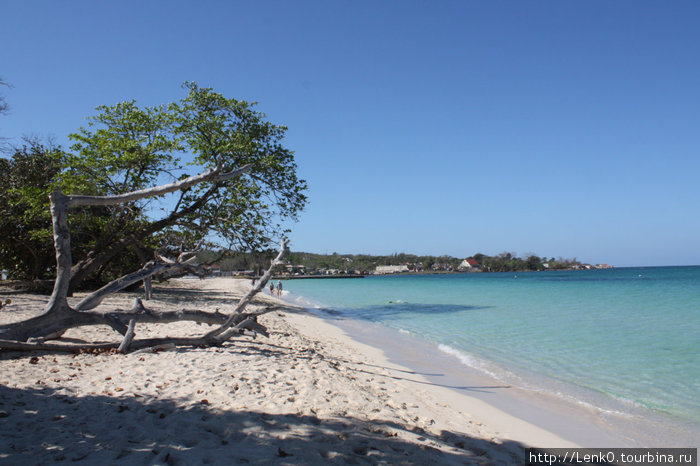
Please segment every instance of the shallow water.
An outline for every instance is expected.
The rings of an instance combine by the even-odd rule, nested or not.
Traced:
[[[486,373],[506,383],[551,394],[593,407],[603,412],[667,417],[687,429],[700,432],[700,314],[700,267],[660,267],[656,268],[624,268],[591,271],[380,276],[349,280],[289,280],[285,285],[292,299],[349,318],[371,321],[419,337],[461,363]]]

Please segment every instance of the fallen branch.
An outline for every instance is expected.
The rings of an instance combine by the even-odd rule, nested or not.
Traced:
[[[22,342],[10,340],[0,340],[0,349],[14,350],[19,351],[40,351],[61,352],[74,353],[83,350],[106,350],[118,347],[118,343],[83,344],[63,344],[36,342]]]
[[[122,353],[127,353],[129,348],[134,338],[135,334],[135,326],[136,322],[135,319],[130,319],[127,331],[122,342],[118,348],[118,351]]]
[[[263,289],[272,276],[274,268],[278,265],[282,263],[282,259],[288,251],[288,245],[286,240],[282,240],[279,253],[272,262],[270,266],[263,276],[259,279],[250,291],[243,296],[236,307],[233,312],[224,324],[220,327],[206,334],[203,338],[212,340],[219,344],[232,336],[235,332],[229,331],[233,326],[237,324],[244,309],[257,293]]]
[[[47,343],[40,341],[21,342],[10,340],[0,340],[0,349],[20,351],[41,351],[75,353],[83,351],[92,351],[96,350],[105,351],[112,349],[118,350],[123,343],[114,342],[108,343]],[[164,337],[139,340],[133,340],[127,348],[133,352],[147,352],[163,348],[186,347],[202,347],[211,346],[208,340],[202,337]],[[236,331],[231,334],[241,335],[246,329],[254,332],[269,336],[265,327],[256,322],[253,317],[249,317],[231,329]],[[126,354],[128,349],[121,351]]]

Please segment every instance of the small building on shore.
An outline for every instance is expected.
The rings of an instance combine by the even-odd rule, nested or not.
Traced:
[[[392,265],[376,266],[374,274],[387,274],[402,273],[409,272],[408,266],[404,264],[405,265]]]
[[[303,265],[296,265],[289,264],[285,265],[285,267],[286,271],[285,272],[286,275],[292,275],[297,276],[306,274],[306,267]]]
[[[472,258],[467,258],[462,261],[458,267],[458,270],[464,271],[467,270],[471,270],[480,267],[479,263],[474,259]]]

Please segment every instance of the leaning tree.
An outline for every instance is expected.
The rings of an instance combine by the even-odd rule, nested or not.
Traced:
[[[92,118],[89,128],[71,136],[76,142],[67,158],[69,168],[61,172],[49,200],[56,261],[56,278],[52,294],[42,314],[26,321],[0,326],[0,347],[20,349],[74,349],[69,345],[50,345],[45,340],[58,338],[69,328],[85,325],[107,324],[125,336],[121,348],[157,345],[163,341],[147,340],[130,343],[136,322],[167,322],[186,320],[220,325],[202,337],[168,340],[175,344],[198,345],[218,344],[247,329],[265,333],[255,317],[269,308],[248,312],[245,307],[268,279],[286,251],[286,242],[282,239],[280,252],[258,284],[227,314],[196,311],[157,312],[147,309],[139,299],[130,310],[102,311],[96,309],[106,296],[157,274],[192,268],[192,254],[180,253],[176,259],[167,259],[161,249],[141,269],[116,278],[71,307],[67,299],[73,287],[131,247],[140,251],[156,245],[159,239],[179,239],[181,251],[185,242],[200,244],[213,235],[227,242],[229,247],[255,247],[269,243],[279,227],[275,222],[285,218],[294,218],[305,203],[305,182],[297,178],[292,152],[280,145],[286,128],[270,124],[246,102],[225,98],[209,89],[203,89],[187,82],[188,96],[179,102],[164,106],[141,109],[131,102],[100,108],[101,114]],[[111,219],[119,228],[106,226],[101,237],[93,240],[91,250],[73,263],[68,214],[77,210],[89,213],[79,218],[87,219],[92,208],[110,209]],[[178,175],[182,167],[179,154],[189,154],[192,163],[205,169],[201,174],[192,176]],[[152,199],[167,199],[161,218],[152,219],[156,208]],[[155,187],[150,186],[167,175],[174,177],[174,181]],[[82,193],[66,195],[65,191]]]
[[[92,206],[76,205],[69,211],[75,255],[70,278],[69,293],[89,281],[91,285],[104,283],[120,276],[135,264],[159,251],[167,244],[192,246],[215,237],[224,249],[258,249],[283,236],[285,232],[280,226],[285,220],[294,219],[305,205],[306,182],[297,177],[293,153],[281,143],[287,128],[268,122],[263,114],[254,110],[254,104],[229,98],[193,83],[185,83],[187,94],[182,100],[165,105],[140,108],[132,101],[97,108],[98,113],[90,118],[87,126],[70,135],[73,145],[61,156],[62,170],[43,188],[19,189],[18,209],[24,209],[29,198],[36,210],[48,207],[48,194],[58,187],[62,192],[98,196],[114,196],[149,188],[169,180],[185,179],[188,172],[201,173],[215,168],[225,173],[249,164],[249,170],[235,182],[207,181],[164,195],[139,199],[125,204]],[[52,234],[50,218],[44,215],[36,215],[45,223],[32,225],[31,237],[50,240]],[[0,244],[8,242],[11,236],[0,235]],[[4,182],[8,175],[0,172]]]
[[[202,183],[165,196],[134,201],[127,205],[75,206],[69,213],[72,235],[74,262],[71,272],[70,290],[102,284],[122,275],[166,245],[193,245],[216,236],[223,249],[258,249],[284,232],[279,226],[281,220],[294,219],[305,204],[306,183],[297,177],[293,153],[282,145],[285,127],[272,124],[249,103],[227,98],[209,89],[203,89],[192,83],[186,83],[187,96],[167,105],[140,107],[133,101],[99,107],[87,126],[70,135],[73,144],[67,151],[34,143],[16,150],[12,159],[1,159],[0,184],[0,268],[8,270],[16,279],[41,278],[48,272],[45,264],[53,262],[52,226],[48,210],[48,196],[56,187],[67,193],[106,196],[124,194],[188,176],[186,171],[198,173],[217,167],[228,172],[249,163],[251,170],[235,183]]]

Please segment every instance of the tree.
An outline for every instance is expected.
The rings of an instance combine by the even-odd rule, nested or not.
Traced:
[[[528,254],[525,259],[525,267],[529,270],[537,271],[542,270],[545,268],[542,264],[542,259],[534,254]]]
[[[92,118],[88,127],[71,136],[75,143],[68,154],[55,154],[58,168],[45,161],[53,159],[40,151],[29,158],[32,163],[43,160],[48,168],[41,180],[51,179],[50,216],[56,263],[56,276],[52,294],[42,315],[24,321],[0,326],[0,348],[66,350],[76,347],[44,344],[44,340],[59,338],[69,328],[86,325],[107,324],[125,336],[120,350],[163,343],[147,339],[131,345],[136,322],[167,322],[187,320],[221,325],[201,337],[166,340],[171,343],[185,345],[216,345],[247,329],[265,333],[255,318],[275,306],[247,313],[246,306],[267,281],[288,249],[284,234],[277,223],[281,219],[294,219],[305,203],[306,183],[298,178],[292,152],[280,145],[286,128],[269,123],[246,102],[225,98],[209,89],[201,89],[192,83],[185,83],[189,94],[181,101],[164,106],[140,109],[132,101],[98,109],[101,113]],[[94,310],[106,296],[157,274],[193,269],[194,252],[182,251],[215,236],[230,246],[254,248],[269,245],[274,237],[282,237],[280,250],[265,274],[229,314],[186,311],[155,313],[136,300],[132,309],[109,312]],[[66,299],[71,289],[91,274],[99,272],[130,250],[141,251],[153,247],[156,259],[148,262],[139,270],[117,277],[71,307]],[[95,230],[93,236],[82,241],[85,252],[74,265],[74,248],[70,227],[83,232]],[[187,176],[182,170],[180,154],[188,154],[192,164],[203,170],[199,175]],[[154,212],[158,201],[167,200],[172,195],[171,204],[163,203],[164,215],[155,219],[146,213]],[[14,208],[21,202],[28,202],[22,191],[14,192]],[[161,251],[180,251],[176,259],[168,259]],[[151,187],[155,182],[169,177],[173,182]]]
[[[287,128],[267,122],[264,115],[254,110],[254,104],[225,97],[211,89],[198,87],[195,83],[185,83],[186,98],[166,105],[139,108],[134,101],[96,108],[99,113],[89,118],[88,126],[70,135],[73,144],[52,184],[65,192],[96,196],[116,196],[143,189],[166,180],[180,180],[186,178],[185,162],[201,172],[215,169],[224,174],[246,165],[250,168],[233,183],[207,180],[171,194],[144,198],[125,204],[75,207],[70,216],[82,216],[82,220],[73,220],[75,261],[71,271],[70,290],[75,289],[89,279],[101,283],[118,277],[134,265],[137,257],[153,257],[154,252],[169,246],[176,249],[188,248],[207,240],[232,249],[260,249],[285,234],[279,223],[296,217],[306,203],[306,182],[297,177],[293,153],[281,144]]]
[[[488,256],[487,256],[482,253],[478,253],[474,255],[471,257],[483,266],[485,257],[486,258],[488,258]]]
[[[224,172],[218,167],[196,176],[189,177],[173,183],[123,194],[110,196],[65,195],[57,188],[50,197],[54,244],[56,256],[56,276],[53,292],[42,315],[23,321],[0,326],[0,348],[27,350],[71,351],[78,349],[115,347],[111,344],[84,344],[62,345],[46,344],[43,340],[60,338],[66,330],[77,326],[106,324],[125,336],[118,349],[124,353],[133,346],[136,322],[156,322],[163,323],[185,320],[221,325],[200,337],[188,338],[149,339],[138,341],[137,348],[167,344],[194,346],[218,345],[248,329],[260,333],[267,334],[266,329],[257,322],[257,316],[276,308],[272,305],[264,309],[245,312],[246,306],[271,277],[274,267],[280,264],[287,250],[286,240],[282,240],[280,251],[265,274],[247,294],[243,296],[230,314],[186,310],[156,313],[146,308],[138,298],[131,309],[108,312],[94,310],[106,297],[136,282],[165,271],[191,267],[190,260],[196,257],[193,253],[188,257],[182,253],[176,261],[161,257],[147,263],[142,269],[119,278],[90,294],[74,306],[69,305],[67,299],[69,289],[72,263],[71,238],[68,222],[68,210],[81,206],[104,206],[130,203],[141,199],[184,190],[205,182],[225,183],[240,177],[251,169],[251,165],[245,165],[229,172]]]

